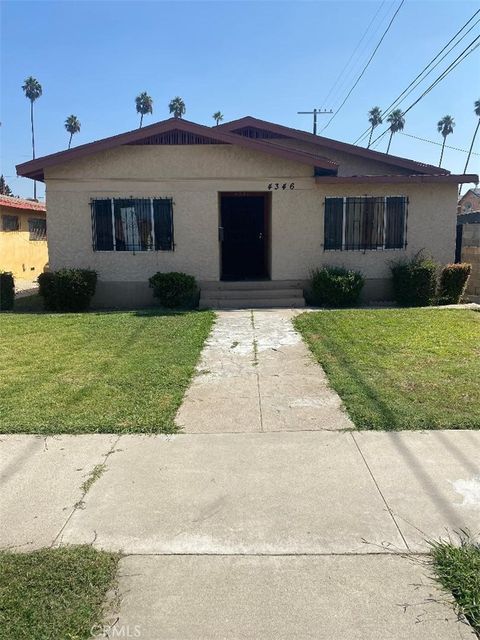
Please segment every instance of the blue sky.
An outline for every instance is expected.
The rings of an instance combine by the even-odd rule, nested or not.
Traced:
[[[251,115],[309,131],[312,120],[295,112],[322,106],[336,108],[369,56],[400,1],[359,1],[169,2],[67,1],[57,2],[2,2],[1,30],[1,143],[3,172],[16,195],[32,196],[32,181],[15,177],[15,164],[30,159],[29,103],[20,88],[26,76],[34,75],[43,85],[43,96],[35,103],[37,157],[66,148],[68,137],[62,123],[72,112],[81,120],[82,128],[72,144],[80,144],[135,128],[139,124],[133,98],[144,89],[154,98],[154,115],[145,119],[145,125],[168,117],[168,101],[177,94],[183,97],[187,108],[186,119],[213,125],[212,113],[220,108],[226,120]],[[479,7],[478,1],[424,1],[406,0],[377,54],[347,103],[323,135],[352,143],[368,125],[366,112],[375,104],[385,109]],[[405,133],[440,141],[435,124],[446,113],[453,115],[457,126],[447,143],[467,150],[476,124],[472,103],[479,98],[480,54],[479,48],[407,115]],[[437,165],[440,147],[398,134],[394,139],[390,152]],[[378,9],[377,19],[356,54],[349,73],[327,104],[322,102]],[[466,154],[446,149],[444,167],[462,173]],[[479,24],[438,69],[439,73],[480,31]],[[469,172],[480,172],[479,154],[472,157]],[[429,83],[425,83],[400,106],[406,107]],[[386,149],[386,135],[378,149]],[[480,138],[474,151],[480,153]],[[326,116],[322,116],[319,123],[326,124]]]

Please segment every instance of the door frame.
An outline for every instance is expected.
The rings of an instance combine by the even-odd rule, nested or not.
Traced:
[[[271,280],[271,261],[272,257],[271,236],[271,223],[272,201],[272,195],[270,191],[218,191],[218,234],[219,256],[219,281],[232,281],[230,280],[223,280],[222,267],[222,254],[223,248],[219,230],[222,225],[222,197],[226,196],[231,197],[263,197],[264,205],[264,230],[265,234],[264,253],[264,266],[265,276],[258,280]]]

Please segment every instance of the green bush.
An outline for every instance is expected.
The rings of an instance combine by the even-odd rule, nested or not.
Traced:
[[[440,277],[438,296],[440,304],[458,304],[461,300],[466,288],[469,277],[471,273],[471,265],[467,263],[460,263],[456,264],[449,264],[443,267]]]
[[[14,307],[15,289],[13,274],[9,272],[4,272],[0,271],[0,310],[10,310]]]
[[[418,255],[410,260],[396,262],[391,267],[394,297],[397,303],[401,306],[426,306],[430,305],[434,302],[437,282],[437,271],[438,265],[430,258]]]
[[[196,281],[193,276],[178,272],[172,272],[166,273],[158,272],[149,279],[149,285],[153,290],[154,297],[158,298],[161,305],[168,308],[175,308],[196,306],[198,289]]]
[[[84,269],[62,269],[55,272],[42,273],[38,278],[39,286],[39,294],[43,297],[45,309],[51,311],[84,311],[88,309],[96,288],[97,274],[95,271]]]
[[[311,290],[313,297],[313,301],[317,304],[332,307],[343,307],[356,306],[359,300],[360,294],[365,282],[363,275],[357,271],[349,270],[339,267],[330,267],[326,266],[312,271],[311,282]]]

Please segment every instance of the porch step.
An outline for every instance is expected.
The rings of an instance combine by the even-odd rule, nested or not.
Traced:
[[[277,298],[238,298],[232,299],[220,298],[210,298],[206,299],[201,296],[199,306],[200,309],[212,308],[217,309],[239,309],[262,308],[301,308],[305,307],[305,301],[303,297]]]
[[[219,291],[209,290],[202,290],[201,294],[204,299],[243,299],[247,298],[254,299],[303,298],[303,291],[300,289],[224,289]]]
[[[305,304],[303,289],[298,285],[301,283],[279,282],[275,283],[260,281],[258,282],[231,282],[209,283],[201,288],[200,308],[234,309],[249,308],[272,308],[276,307],[287,308],[303,308]]]
[[[303,289],[303,282],[299,280],[280,280],[276,281],[268,280],[259,280],[257,281],[205,281],[201,283],[201,288],[202,292],[211,291],[221,291],[244,290],[252,291],[255,290],[274,290],[283,289],[281,290]]]

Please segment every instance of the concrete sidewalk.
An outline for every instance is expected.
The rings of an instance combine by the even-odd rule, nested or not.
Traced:
[[[425,562],[428,538],[437,538],[464,527],[477,534],[480,526],[480,432],[377,433],[323,432],[220,434],[183,434],[175,436],[64,436],[44,438],[32,436],[0,436],[1,481],[0,506],[0,546],[25,551],[39,546],[89,542],[100,548],[124,551],[120,575],[120,625],[141,626],[143,639],[156,640],[264,638],[421,639],[473,638],[469,627],[458,622],[449,597],[436,587]],[[80,487],[97,465],[106,467],[85,496]]]

